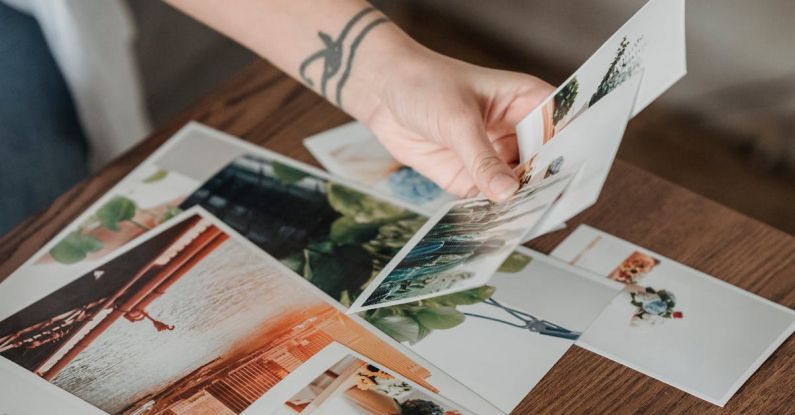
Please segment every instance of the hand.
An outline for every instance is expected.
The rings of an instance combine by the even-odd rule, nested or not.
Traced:
[[[437,54],[419,45],[364,0],[266,1],[256,0],[238,1],[233,8],[213,0],[167,0],[172,4],[232,37],[272,62],[367,125],[398,160],[430,178],[450,192],[460,196],[474,196],[481,191],[495,201],[504,200],[518,188],[518,182],[509,165],[517,161],[518,151],[514,129],[516,124],[554,90],[550,85],[532,76],[478,67]]]
[[[494,201],[505,200],[518,189],[519,184],[511,167],[518,162],[518,150],[515,132],[515,125],[553,91],[553,87],[538,78],[528,75],[479,67],[443,56],[417,46],[410,52],[400,57],[400,64],[392,64],[377,73],[387,74],[369,94],[376,103],[369,113],[360,118],[377,136],[398,161],[413,168],[455,195],[472,197],[481,192]]]

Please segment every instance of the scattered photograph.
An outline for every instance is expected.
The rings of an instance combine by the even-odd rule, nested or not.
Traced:
[[[137,241],[134,247],[0,322],[0,356],[107,413],[135,414],[240,413],[331,342],[337,342],[382,365],[430,391],[438,392],[428,381],[432,373],[341,312],[320,293],[282,265],[241,238],[224,230],[220,222],[198,209],[192,209]]]
[[[643,72],[643,79],[631,115],[636,115],[686,73],[684,10],[684,0],[651,0],[614,34],[552,95],[517,126],[517,133],[520,151],[520,160],[527,161],[556,135],[566,129],[576,119],[626,81]]]
[[[552,206],[571,180],[573,173],[563,173],[524,187],[503,203],[495,203],[485,199],[471,199],[453,203],[425,224],[382,271],[381,275],[374,280],[352,306],[351,312],[415,301],[477,287],[484,285]]]
[[[723,406],[739,388],[756,370],[795,330],[795,312],[655,253],[596,229],[582,225],[552,252],[552,256],[602,276],[625,287],[578,340],[579,345],[717,405]]]
[[[235,159],[214,175],[180,205],[180,209],[201,206],[265,251],[344,305],[350,305],[367,285],[427,220],[417,213],[299,168],[270,158],[245,154]]]
[[[462,415],[463,412],[434,394],[419,387],[384,369],[377,363],[363,359],[351,354],[347,354],[337,360],[280,406],[272,415],[293,415],[297,414],[336,415],[342,414],[359,415]]]
[[[180,213],[179,205],[200,183],[176,171],[169,170],[151,162],[145,162],[114,187],[28,260],[24,265],[1,282],[3,288],[0,292],[0,320],[22,307],[89,271],[106,260],[117,250],[142,234]]]
[[[414,170],[397,162],[372,133],[360,122],[351,122],[304,139],[304,144],[313,156],[331,173],[366,185],[376,193],[403,200],[410,203],[423,213],[430,215],[447,203],[455,199],[453,195],[447,193],[437,185]]]
[[[398,341],[408,345],[415,353],[491,402],[504,413],[510,413],[563,355],[595,318],[615,297],[623,286],[604,278],[595,278],[591,273],[530,250],[520,247],[490,280],[487,286],[406,304],[368,310],[362,315],[372,324]]]

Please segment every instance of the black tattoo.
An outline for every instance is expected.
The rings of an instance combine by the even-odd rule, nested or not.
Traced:
[[[344,42],[355,25],[367,15],[376,11],[374,7],[368,7],[353,16],[346,24],[335,40],[327,33],[321,31],[317,33],[325,47],[314,53],[302,62],[299,69],[299,74],[304,82],[311,87],[315,87],[315,82],[306,75],[306,71],[311,64],[320,59],[324,62],[320,82],[320,93],[327,98],[327,83],[338,74],[342,65],[342,60],[344,49]],[[348,49],[348,54],[344,69],[336,84],[335,103],[340,107],[342,106],[341,97],[341,92],[349,77],[356,50],[366,35],[377,26],[388,21],[386,17],[381,16],[363,27],[353,40]]]

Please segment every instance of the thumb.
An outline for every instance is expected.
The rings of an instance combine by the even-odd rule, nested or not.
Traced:
[[[510,168],[499,156],[493,144],[489,139],[480,116],[474,115],[465,118],[454,125],[455,135],[446,141],[450,144],[451,149],[458,155],[478,189],[490,199],[497,202],[504,201],[518,190],[519,184],[516,176]]]

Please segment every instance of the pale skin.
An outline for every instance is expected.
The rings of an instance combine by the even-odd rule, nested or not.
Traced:
[[[518,189],[519,183],[511,167],[519,160],[514,126],[554,89],[549,84],[533,76],[479,67],[438,54],[420,45],[363,0],[166,0],[170,4],[239,42],[323,96],[368,127],[398,161],[415,169],[455,195],[469,197],[482,193],[494,201],[503,201]]]

